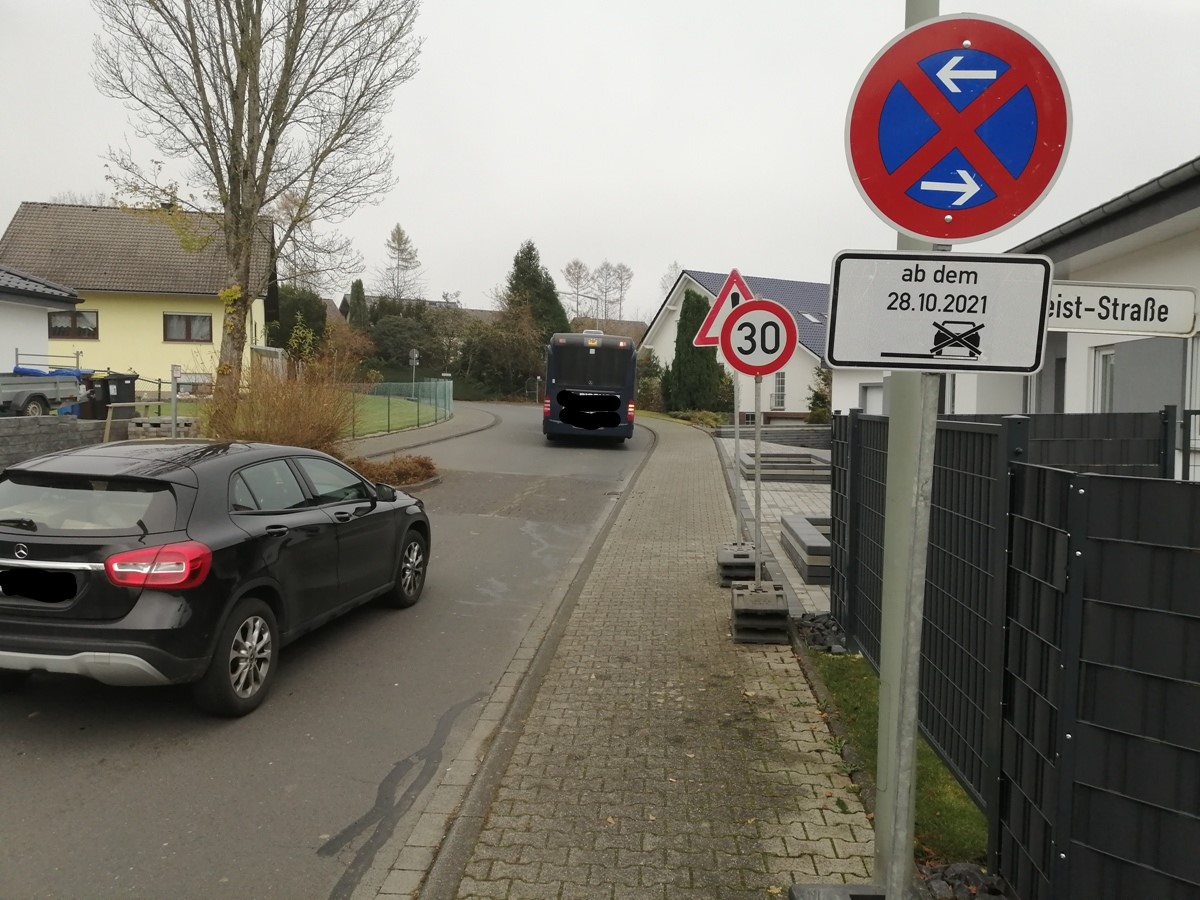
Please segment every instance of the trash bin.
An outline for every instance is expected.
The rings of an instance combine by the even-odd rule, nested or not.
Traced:
[[[88,418],[103,419],[107,417],[109,405],[113,403],[128,403],[136,400],[136,382],[138,377],[136,373],[124,374],[109,373],[104,375],[93,375],[90,379],[91,397],[86,406],[89,413]],[[134,407],[119,407],[113,410],[112,418],[116,420],[133,418],[137,413]]]

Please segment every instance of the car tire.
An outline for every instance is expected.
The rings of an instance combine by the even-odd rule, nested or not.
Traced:
[[[31,674],[30,672],[21,670],[0,669],[0,693],[3,693],[16,690],[23,686],[28,680]]]
[[[279,638],[276,618],[270,607],[259,598],[244,598],[236,604],[221,630],[209,668],[193,689],[194,699],[200,708],[212,714],[229,717],[243,716],[255,710],[265,699],[278,667]]]
[[[401,552],[394,585],[383,597],[385,603],[392,608],[400,609],[409,608],[417,603],[422,593],[428,566],[428,544],[423,535],[415,529],[410,529],[405,533],[401,546]]]

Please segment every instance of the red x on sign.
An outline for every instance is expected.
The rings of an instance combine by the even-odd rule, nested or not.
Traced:
[[[877,214],[901,231],[933,242],[961,242],[982,239],[1009,227],[1033,209],[1058,175],[1070,135],[1070,111],[1065,87],[1052,60],[1032,38],[1005,22],[978,16],[947,16],[916,26],[897,37],[877,55],[854,91],[847,122],[847,155],[860,192]]]

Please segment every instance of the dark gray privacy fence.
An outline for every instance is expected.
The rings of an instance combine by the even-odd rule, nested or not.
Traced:
[[[1032,422],[1012,416],[997,424],[939,421],[934,467],[922,650],[920,722],[923,733],[988,817],[990,863],[1020,900],[1161,898],[1179,900],[1200,895],[1200,668],[1200,485],[1158,479],[1098,476],[1029,464]],[[854,645],[878,668],[884,487],[886,478],[886,419],[854,413],[833,421],[832,564],[831,605]],[[1174,423],[1162,440],[1169,449]]]
[[[1029,422],[1029,437],[1025,461],[1035,464],[1091,473],[1145,477],[1174,477],[1175,460],[1174,441],[1178,416],[1176,406],[1166,406],[1160,412],[1131,413],[1059,414],[1034,414],[1025,416]],[[960,415],[941,417],[941,421],[963,421],[998,424],[1005,418],[999,415]]]

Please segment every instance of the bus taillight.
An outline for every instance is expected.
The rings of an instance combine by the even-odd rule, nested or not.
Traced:
[[[551,402],[548,394],[544,397],[542,409],[544,418],[549,418],[551,411]]]
[[[635,412],[635,403],[632,399],[628,404],[628,421],[632,422],[634,420]]]

